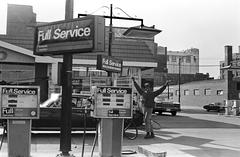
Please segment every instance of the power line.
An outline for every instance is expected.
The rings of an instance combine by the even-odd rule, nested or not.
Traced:
[[[205,64],[199,65],[191,65],[181,64],[181,67],[187,66],[192,67],[220,67],[220,65],[216,65],[212,64],[213,65],[209,64],[203,65]],[[166,64],[172,66],[177,66],[177,67],[180,65],[176,64]]]

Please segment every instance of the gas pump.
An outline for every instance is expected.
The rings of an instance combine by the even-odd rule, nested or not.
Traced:
[[[0,86],[0,119],[7,119],[8,149],[8,156],[11,157],[20,157],[18,156],[30,157],[31,143],[31,125],[32,119],[38,119],[40,114],[39,103],[39,98],[40,88],[37,86]]]
[[[99,153],[100,157],[104,157],[108,156],[119,157],[121,156],[122,148],[123,122],[123,118],[132,118],[132,88],[128,87],[123,87],[103,86],[96,86],[93,90],[94,103],[92,116],[97,118],[101,118],[101,121],[98,127],[98,137]]]

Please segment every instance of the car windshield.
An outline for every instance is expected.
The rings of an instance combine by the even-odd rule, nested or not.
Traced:
[[[90,95],[72,95],[72,107],[82,108],[89,107],[91,104],[90,100],[89,102]],[[39,105],[41,106],[39,107],[45,108],[43,107],[48,108],[56,108],[61,107],[62,100],[62,96],[59,94],[53,93],[55,94],[51,94],[50,98],[43,103]]]
[[[52,93],[49,99],[44,102],[41,104],[40,103],[40,107],[49,107],[50,104],[51,106],[51,104],[60,100],[60,94],[58,93]]]

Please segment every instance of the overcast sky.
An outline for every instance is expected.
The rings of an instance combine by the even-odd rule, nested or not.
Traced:
[[[179,51],[191,48],[198,48],[200,52],[200,72],[204,73],[208,73],[216,78],[219,76],[219,61],[224,60],[224,45],[232,45],[234,53],[238,52],[238,46],[240,46],[240,0],[144,0],[85,0],[74,0],[74,17],[77,17],[77,13],[93,13],[103,15],[109,15],[109,10],[105,7],[98,9],[104,6],[108,7],[113,3],[113,13],[117,16],[126,16],[120,9],[124,10],[130,16],[144,19],[144,25],[149,26],[156,25],[154,27],[163,31],[154,38],[158,45],[168,47],[168,50]],[[33,6],[33,10],[37,15],[37,21],[46,22],[50,22],[64,19],[65,11],[65,0],[0,0],[0,34],[5,33],[6,22],[7,4],[20,4],[31,5]],[[122,22],[113,20],[113,26],[122,26]],[[135,26],[141,24],[138,22],[132,22],[128,21],[128,26]],[[125,22],[123,26],[127,26]]]

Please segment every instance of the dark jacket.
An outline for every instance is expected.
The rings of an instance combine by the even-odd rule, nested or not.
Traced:
[[[134,81],[134,85],[137,90],[139,93],[139,94],[143,96],[143,103],[144,107],[150,108],[154,108],[155,102],[154,103],[154,98],[159,95],[166,89],[167,85],[165,85],[159,89],[153,92],[154,91],[146,91],[140,88],[138,84]]]

